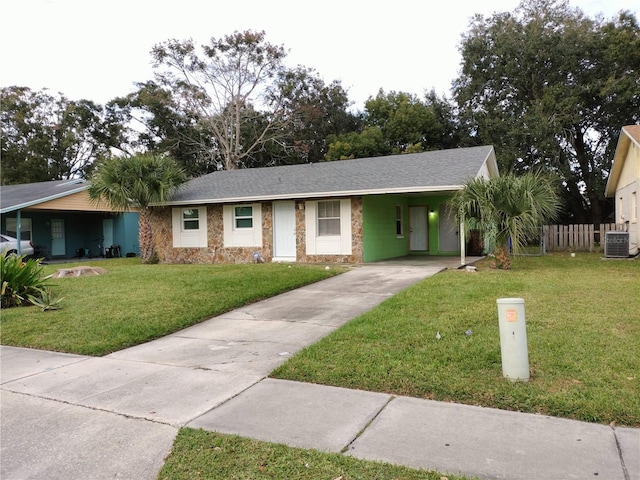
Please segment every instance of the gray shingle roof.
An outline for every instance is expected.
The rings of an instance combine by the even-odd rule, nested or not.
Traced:
[[[88,189],[89,185],[86,181],[78,179],[73,180],[63,180],[33,183],[16,185],[5,185],[0,187],[0,213],[5,213],[17,210],[62,197]]]
[[[308,164],[214,172],[187,182],[168,204],[207,203],[226,203],[230,202],[359,195],[381,193],[413,193],[457,190],[469,179],[477,176],[486,162],[496,163],[492,145],[407,154]]]

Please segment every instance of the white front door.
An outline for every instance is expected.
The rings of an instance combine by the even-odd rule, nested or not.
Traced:
[[[273,214],[274,248],[273,261],[296,261],[296,232],[295,209],[295,202],[291,201],[273,202]]]
[[[51,256],[62,256],[66,255],[65,229],[64,224],[64,220],[60,219],[52,219],[51,222]]]
[[[427,223],[428,217],[427,206],[409,206],[409,226],[410,230],[409,247],[411,251],[424,251],[428,250],[428,234]]]
[[[444,252],[459,252],[460,250],[459,227],[454,213],[448,204],[440,204],[439,215],[439,251]]]

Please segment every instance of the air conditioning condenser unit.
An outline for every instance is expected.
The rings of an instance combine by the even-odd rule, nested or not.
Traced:
[[[605,235],[605,257],[610,258],[629,258],[629,233],[621,231],[608,231]]]

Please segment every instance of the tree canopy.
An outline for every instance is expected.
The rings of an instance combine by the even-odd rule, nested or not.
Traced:
[[[581,223],[600,223],[609,211],[603,192],[621,125],[637,123],[640,119],[640,31],[636,18],[628,12],[621,12],[616,20],[590,19],[577,9],[572,9],[566,0],[526,0],[513,12],[498,13],[488,18],[476,15],[461,42],[462,71],[454,86],[454,95],[460,110],[460,121],[469,135],[480,143],[494,145],[501,172],[524,172],[540,168],[558,175],[562,184],[567,214],[563,220]]]
[[[267,43],[265,32],[237,31],[220,39],[212,38],[208,44],[198,47],[193,40],[170,40],[155,46],[151,52],[157,72],[156,77],[159,84],[173,92],[174,99],[188,116],[196,120],[198,129],[215,139],[214,149],[205,148],[226,170],[238,168],[246,158],[271,139],[271,135],[279,129],[283,120],[282,96],[275,84],[281,73],[286,52],[285,48]],[[248,144],[243,143],[246,125],[257,125],[261,125],[255,136]]]
[[[328,137],[329,149],[326,156],[326,160],[334,160],[367,156],[376,156],[451,148],[459,146],[454,113],[450,103],[445,99],[441,99],[432,91],[425,95],[424,100],[411,93],[394,91],[387,93],[381,89],[375,97],[370,97],[365,104],[365,111],[362,115],[362,126],[361,130],[340,134],[333,134]]]
[[[94,161],[102,156],[109,155],[112,148],[122,148],[124,126],[109,115],[103,107],[88,100],[72,101],[60,94],[52,94],[47,91],[33,91],[26,87],[3,87],[0,92],[1,158],[2,184],[17,184],[82,177],[86,177]]]

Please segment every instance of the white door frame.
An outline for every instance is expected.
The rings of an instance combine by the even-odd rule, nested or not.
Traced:
[[[428,239],[428,206],[424,205],[409,205],[409,251],[428,251],[429,244]]]
[[[280,201],[278,202],[273,202],[273,256],[272,261],[277,262],[296,262],[296,222],[295,201]]]

